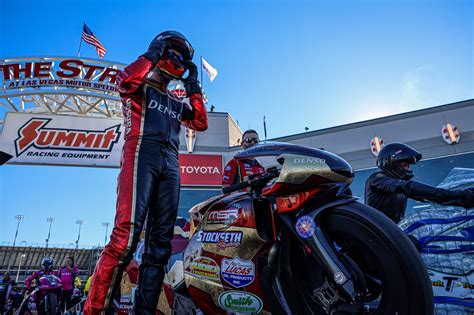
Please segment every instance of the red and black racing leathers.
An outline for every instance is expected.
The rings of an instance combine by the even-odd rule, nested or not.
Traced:
[[[164,267],[170,256],[174,225],[176,220],[179,197],[179,174],[178,159],[179,137],[181,124],[198,131],[207,130],[207,116],[201,92],[189,94],[190,106],[172,98],[158,89],[145,83],[144,78],[153,67],[153,63],[143,56],[124,69],[118,78],[117,85],[122,98],[125,129],[125,142],[122,153],[120,174],[118,180],[117,199],[115,223],[110,240],[103,252],[96,267],[84,311],[86,315],[109,313],[111,301],[118,290],[122,272],[130,261],[135,250],[146,219],[145,249],[140,267],[139,284],[135,302],[136,306],[135,314],[155,314],[156,307],[164,275]]]
[[[233,159],[229,161],[224,169],[224,173],[222,183],[223,186],[227,186],[240,183],[244,181],[246,177],[256,174],[265,174],[265,168],[255,159]]]

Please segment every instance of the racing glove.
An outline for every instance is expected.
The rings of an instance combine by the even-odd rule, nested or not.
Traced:
[[[168,43],[164,41],[155,41],[150,44],[150,45],[147,52],[146,52],[142,55],[152,62],[154,67],[158,62],[159,60],[163,55],[164,53],[167,48]]]
[[[407,185],[407,196],[414,199],[419,200],[426,200],[440,204],[445,205],[459,206],[467,208],[474,207],[474,189],[460,190],[450,190],[439,188],[424,184],[414,181],[409,181]]]
[[[190,60],[186,62],[186,66],[189,72],[188,76],[184,79],[183,80],[186,92],[186,96],[189,97],[193,94],[196,93],[202,94],[202,91],[198,81],[198,75],[197,66]]]

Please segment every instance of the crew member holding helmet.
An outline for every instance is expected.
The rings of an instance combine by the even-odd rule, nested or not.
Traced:
[[[472,189],[462,190],[448,190],[431,186],[411,180],[414,175],[410,167],[418,162],[423,157],[420,153],[407,145],[402,143],[391,143],[382,148],[377,158],[376,165],[382,170],[373,174],[367,179],[365,187],[365,200],[366,204],[379,210],[395,222],[399,223],[404,216],[408,197],[420,201],[428,201],[444,205],[460,206],[465,208],[474,207],[474,192]]]
[[[197,79],[197,67],[192,61],[194,49],[182,33],[167,30],[154,38],[149,47],[148,51],[124,69],[117,79],[117,86],[122,99],[125,129],[125,142],[122,153],[120,174],[118,180],[116,215],[112,235],[97,264],[84,310],[85,314],[99,314],[112,313],[111,303],[119,288],[121,275],[134,254],[146,217],[147,223],[145,246],[134,304],[136,314],[155,314],[159,296],[165,272],[164,268],[168,261],[171,251],[171,241],[178,208],[180,182],[178,160],[179,136],[181,125],[201,132],[207,129],[207,115],[200,86]],[[183,80],[189,104],[173,98],[169,93],[167,87],[171,80]]]

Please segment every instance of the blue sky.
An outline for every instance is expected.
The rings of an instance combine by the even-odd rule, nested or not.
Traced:
[[[0,58],[37,55],[76,55],[84,20],[109,51],[104,59],[128,63],[144,52],[150,41],[160,30],[173,29],[183,32],[195,46],[196,56],[203,56],[220,72],[214,83],[204,78],[204,86],[211,104],[216,105],[216,110],[229,112],[239,123],[242,129],[252,128],[262,131],[262,117],[266,116],[269,138],[303,132],[306,126],[312,130],[473,98],[473,1],[166,1],[13,1],[1,0],[0,5]],[[43,242],[47,233],[46,216],[57,217],[50,242],[68,244],[77,238],[76,218],[86,219],[81,238],[84,244],[96,244],[103,241],[101,222],[112,221],[115,204],[115,187],[118,170],[62,167],[2,166],[0,170],[0,213],[2,224],[0,241],[12,241],[15,227],[14,215],[21,212],[29,217],[22,225],[18,241]],[[96,57],[94,49],[84,44],[81,56]]]

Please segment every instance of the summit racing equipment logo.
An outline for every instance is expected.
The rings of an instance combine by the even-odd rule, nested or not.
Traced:
[[[104,130],[95,131],[87,130],[66,129],[58,128],[45,128],[53,120],[49,118],[31,118],[28,122],[19,128],[18,133],[18,138],[14,141],[16,154],[17,157],[21,155],[27,150],[32,147],[42,150],[48,149],[65,150],[85,151],[100,152],[111,152],[114,145],[120,140],[120,124],[111,127]]]

